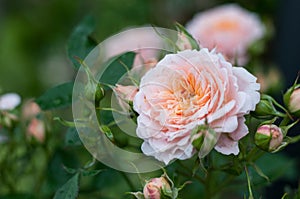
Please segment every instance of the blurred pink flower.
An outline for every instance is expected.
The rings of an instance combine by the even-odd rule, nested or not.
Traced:
[[[27,128],[27,131],[28,135],[33,137],[40,142],[44,142],[45,136],[45,126],[43,122],[43,121],[40,120],[36,118],[33,118],[30,122]]]
[[[143,192],[145,199],[159,199],[161,198],[161,194],[162,190],[163,189],[167,191],[171,191],[171,188],[168,182],[164,177],[159,177],[161,178],[153,178],[149,181],[147,183],[144,187]]]
[[[244,115],[255,109],[256,104],[260,101],[259,86],[256,82],[256,78],[243,68],[238,67],[234,67],[224,59],[222,55],[211,52],[207,48],[203,48],[199,51],[193,50],[188,50],[182,51],[177,54],[171,54],[167,55],[152,69],[142,78],[138,92],[135,97],[133,102],[134,108],[139,114],[137,121],[137,135],[144,140],[142,146],[142,150],[144,154],[153,156],[166,164],[175,159],[186,159],[191,157],[195,152],[191,142],[191,131],[198,126],[208,124],[217,134],[217,142],[214,148],[218,151],[224,154],[239,154],[238,141],[248,133],[248,129],[244,122]]]
[[[224,5],[202,12],[198,14],[187,24],[186,28],[195,38],[200,44],[203,47],[211,49],[216,48],[217,51],[222,53],[231,63],[235,63],[236,59],[239,65],[244,65],[248,61],[247,54],[247,50],[250,45],[255,41],[259,39],[264,35],[265,29],[258,16],[254,13],[248,11],[235,4],[227,4],[229,5]]]
[[[24,104],[24,105],[22,109],[22,114],[25,119],[30,119],[38,115],[41,111],[41,110],[38,104],[33,101],[34,100],[30,100],[28,101]]]
[[[258,84],[259,82],[261,87],[260,90],[263,93],[270,91],[279,90],[281,86],[282,82],[281,79],[282,79],[280,71],[279,72],[276,68],[272,68],[267,71],[268,72],[254,71],[254,75],[257,77],[258,81]]]
[[[6,94],[5,94],[1,96],[0,97],[0,110],[12,110],[18,106],[21,102],[21,98],[18,94],[14,93],[8,93]]]
[[[133,51],[137,53],[133,65],[134,68],[139,67],[144,67],[148,69],[154,67],[158,57],[158,53],[157,49],[162,46],[159,35],[155,34],[154,30],[150,32],[148,28],[134,28],[136,29],[131,29],[124,32],[109,39],[108,45],[104,45],[105,52],[109,58],[110,57],[115,56],[124,53],[128,51]],[[150,48],[146,46],[155,46]]]

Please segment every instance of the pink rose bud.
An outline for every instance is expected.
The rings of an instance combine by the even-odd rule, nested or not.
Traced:
[[[177,47],[181,50],[192,49],[192,47],[186,35],[182,33],[179,33],[178,35],[178,39],[176,43]]]
[[[160,199],[161,197],[161,193],[166,192],[170,192],[171,190],[170,184],[169,183],[167,179],[163,177],[159,177],[161,178],[154,178],[147,182],[147,183],[144,187],[143,192],[145,199]]]
[[[22,112],[23,118],[27,119],[31,119],[36,116],[41,112],[41,110],[39,106],[36,102],[29,100],[31,101],[26,102],[23,107]]]
[[[135,86],[125,86],[117,84],[114,90],[119,97],[128,101],[133,101],[133,100],[135,96],[138,91],[138,88]]]
[[[290,97],[289,106],[288,104],[290,112],[296,115],[296,116],[300,116],[300,88],[296,88],[298,89],[295,89],[292,93]]]
[[[255,136],[255,144],[260,148],[266,151],[267,151],[271,152],[276,150],[281,144],[283,139],[283,134],[281,128],[273,124],[269,124],[271,125],[263,125],[258,128],[256,133]]]
[[[44,142],[45,136],[45,126],[43,122],[44,121],[39,120],[35,118],[33,118],[30,123],[27,129],[27,131],[28,135],[33,137],[40,142]]]

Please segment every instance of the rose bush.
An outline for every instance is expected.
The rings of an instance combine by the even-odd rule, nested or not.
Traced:
[[[175,159],[186,159],[191,157],[196,152],[191,143],[191,131],[199,125],[207,125],[216,132],[217,142],[214,148],[218,151],[224,154],[239,154],[238,141],[248,133],[248,127],[244,124],[245,120],[244,116],[254,109],[260,98],[259,87],[255,77],[243,68],[234,67],[219,54],[204,48],[199,51],[193,50],[187,50],[165,56],[156,66],[145,74],[141,81],[138,92],[133,100],[134,108],[139,115],[137,121],[137,135],[144,140],[142,147],[143,153],[153,156],[166,164]]]

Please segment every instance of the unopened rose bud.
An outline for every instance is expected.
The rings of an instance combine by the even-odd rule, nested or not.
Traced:
[[[257,146],[263,150],[271,152],[276,150],[281,144],[283,139],[283,134],[281,128],[273,124],[269,125],[263,125],[258,128],[256,133],[255,136],[255,143]]]
[[[27,101],[24,105],[22,109],[22,112],[23,118],[27,119],[31,119],[36,116],[41,112],[41,110],[38,104],[35,102],[31,100],[29,101]]]
[[[117,84],[114,90],[117,95],[123,99],[129,101],[133,101],[133,100],[135,96],[138,91],[138,88],[135,86],[125,86]]]
[[[297,116],[300,117],[300,88],[298,88],[294,90],[291,95],[290,98],[288,105],[288,107],[290,111],[292,114]]]
[[[272,101],[275,101],[271,96],[264,94],[261,97],[261,99],[257,105],[256,106],[255,111],[252,112],[252,115],[255,117],[265,119],[270,119],[274,117],[274,116],[278,116],[283,117],[284,115],[277,110],[274,105]]]
[[[165,192],[171,192],[171,187],[167,179],[163,177],[159,177],[161,178],[154,178],[147,182],[147,183],[144,187],[143,192],[145,199],[159,199],[161,198],[161,194]]]
[[[181,50],[192,49],[192,47],[187,37],[187,36],[182,33],[179,33],[178,35],[178,39],[176,43],[177,47]]]
[[[43,121],[36,119],[38,118],[33,118],[30,123],[27,129],[27,131],[28,135],[33,137],[37,140],[42,143],[43,141],[44,143],[45,135],[45,126],[43,122]]]

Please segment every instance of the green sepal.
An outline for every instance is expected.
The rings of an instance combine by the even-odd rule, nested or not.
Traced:
[[[196,149],[198,152],[200,150],[203,144],[204,140],[204,134],[201,134],[200,136],[192,141],[192,144]]]
[[[141,192],[128,192],[125,194],[130,194],[134,196],[135,196],[136,199],[145,199],[144,194]]]
[[[114,136],[111,130],[108,126],[104,125],[100,125],[102,126],[100,127],[102,132],[103,132],[110,141],[114,142],[115,141]]]
[[[269,152],[269,148],[270,142],[272,138],[271,134],[270,136],[268,136],[263,134],[257,133],[255,133],[255,143],[257,146],[258,147],[263,150]]]

